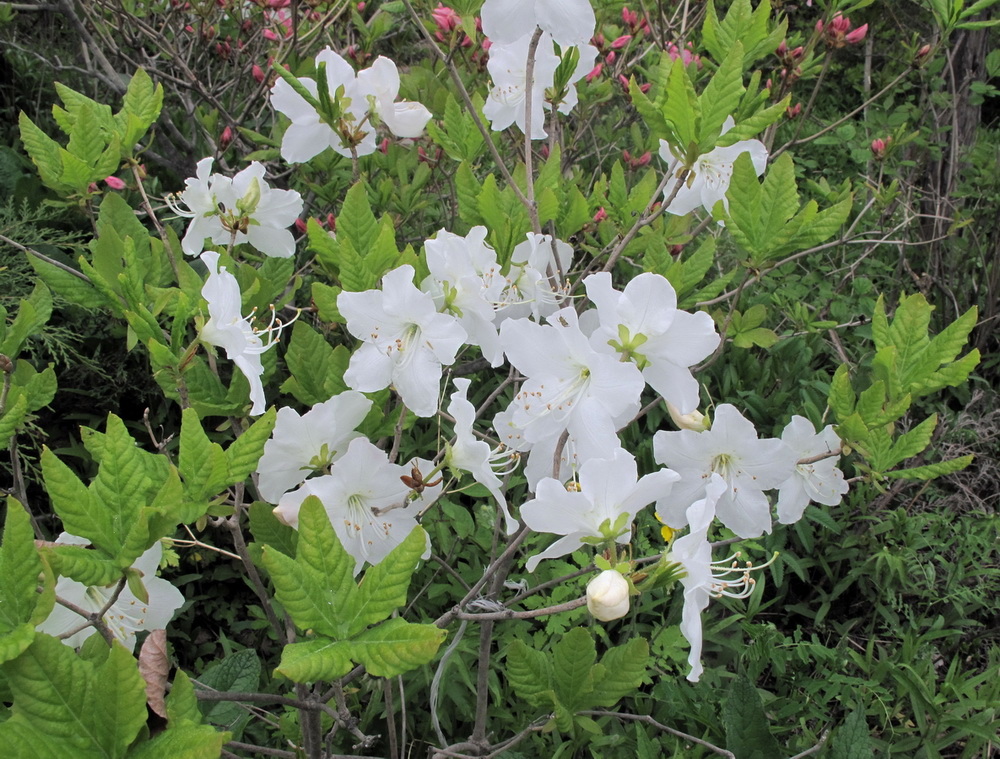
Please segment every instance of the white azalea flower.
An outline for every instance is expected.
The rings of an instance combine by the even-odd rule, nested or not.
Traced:
[[[779,486],[776,508],[779,522],[786,524],[794,523],[800,519],[807,505],[811,501],[831,506],[839,504],[849,487],[837,465],[840,456],[833,455],[807,464],[797,464],[791,477]],[[817,434],[811,422],[806,418],[796,415],[783,430],[781,439],[794,453],[800,461],[840,451],[841,440],[829,425]]]
[[[743,140],[726,147],[718,147],[698,158],[687,180],[665,210],[669,213],[677,215],[686,215],[701,205],[711,214],[716,203],[721,200],[728,211],[728,201],[726,194],[730,184],[735,160],[744,152],[748,152],[758,176],[762,175],[766,166],[769,151],[760,140]],[[670,151],[668,143],[661,139],[659,154],[668,165],[667,173],[673,174],[679,170],[680,162]],[[732,128],[735,122],[730,116],[723,125],[722,134]],[[673,183],[669,183],[664,191],[667,196],[673,191]]]
[[[504,307],[498,310],[497,321],[512,318],[531,316],[537,321],[554,313],[565,299],[565,289],[562,285],[572,265],[575,252],[571,245],[548,235],[527,233],[525,241],[518,244],[512,252]]]
[[[432,115],[428,109],[419,103],[407,101],[396,102],[400,86],[400,79],[397,67],[392,60],[380,55],[369,68],[358,73],[358,84],[368,92],[373,93],[376,112],[392,133],[399,138],[415,138],[420,136]]]
[[[355,438],[349,445],[347,452],[332,468],[330,474],[308,480],[298,489],[282,496],[274,512],[279,519],[297,529],[300,506],[307,496],[314,495],[323,503],[336,533],[344,548],[356,561],[354,575],[358,575],[366,561],[372,565],[378,564],[397,546],[404,541],[417,524],[416,516],[440,494],[441,484],[427,487],[420,498],[410,499],[411,491],[399,478],[410,475],[410,469],[390,463],[386,454],[365,438]],[[424,558],[430,555],[429,538]]]
[[[457,391],[452,394],[447,411],[454,418],[456,441],[448,453],[448,464],[457,469],[470,473],[476,481],[485,486],[494,497],[504,514],[507,534],[511,534],[517,530],[517,520],[512,517],[504,494],[501,489],[502,483],[496,472],[495,467],[505,470],[512,464],[511,452],[501,447],[494,451],[487,442],[477,439],[472,431],[475,415],[475,407],[466,399],[471,380],[460,378],[453,381]]]
[[[371,67],[356,74],[350,64],[328,47],[316,55],[317,67],[324,63],[330,99],[336,101],[338,90],[342,90],[339,100],[340,118],[335,126],[324,122],[320,114],[283,79],[279,78],[270,92],[272,106],[293,121],[282,138],[281,155],[287,161],[294,163],[305,162],[329,147],[343,157],[351,157],[352,145],[357,156],[369,155],[376,149],[375,127],[369,122],[372,109],[396,137],[409,138],[419,137],[432,114],[421,104],[407,101],[396,102],[400,85],[399,73],[394,62],[380,55]],[[318,92],[317,81],[304,76],[298,80],[314,98]]]
[[[126,584],[116,601],[103,616],[103,621],[114,636],[130,651],[134,651],[137,631],[163,629],[169,623],[177,609],[185,602],[180,591],[166,580],[155,576],[162,556],[162,546],[158,541],[135,561],[132,567],[143,574],[142,581],[148,596],[148,602],[144,603],[133,594]],[[114,595],[117,583],[105,587],[84,585],[67,577],[60,577],[56,585],[55,592],[57,596],[89,612],[97,612],[104,608]],[[36,627],[38,631],[54,636],[59,636],[79,628],[85,621],[79,614],[57,603],[48,618]],[[77,647],[97,631],[93,626],[88,626],[61,640],[67,645]],[[89,545],[88,540],[63,532],[57,539],[58,544]]]
[[[435,239],[425,241],[424,250],[429,272],[421,286],[424,292],[431,294],[439,311],[454,315],[468,334],[470,344],[478,345],[493,368],[503,363],[503,355],[494,321],[497,305],[502,299],[506,280],[501,274],[495,251],[484,242],[488,231],[482,226],[476,226],[464,238],[441,229]]]
[[[593,37],[596,26],[596,17],[589,0],[486,0],[481,9],[483,30],[487,37],[495,43],[508,44],[527,34],[533,34],[536,25],[549,34],[562,47],[585,44]]]
[[[531,529],[563,536],[547,549],[529,558],[525,565],[532,572],[541,560],[566,555],[578,549],[586,542],[599,542],[612,539],[621,544],[629,543],[632,522],[639,511],[651,502],[666,498],[678,476],[670,470],[664,469],[639,478],[634,457],[620,447],[608,458],[586,460],[580,470],[578,487],[567,488],[558,479],[544,478],[537,485],[535,498],[523,504],[520,511],[522,519]]]
[[[226,266],[218,266],[219,254],[213,251],[205,251],[200,257],[208,268],[209,274],[201,293],[207,302],[210,317],[201,330],[199,337],[203,342],[225,349],[227,356],[246,377],[250,384],[251,415],[258,415],[264,412],[265,402],[262,380],[263,368],[260,355],[273,346],[284,325],[277,322],[272,309],[271,324],[263,330],[258,330],[251,326],[249,318],[241,315],[242,303],[239,285],[235,277],[227,271]],[[269,340],[264,344],[259,334],[265,334]]]
[[[638,409],[638,401],[645,383],[635,365],[618,361],[614,355],[596,352],[579,326],[576,312],[570,307],[550,315],[548,324],[542,325],[524,319],[508,320],[501,325],[501,342],[509,361],[527,378],[513,401],[510,422],[523,431],[524,439],[533,444],[549,439],[556,439],[576,421],[582,425],[604,416],[612,421],[615,430],[626,423]]]
[[[177,196],[167,198],[168,204],[177,214],[192,219],[182,241],[182,248],[187,255],[198,255],[203,251],[206,238],[216,245],[248,243],[266,255],[284,258],[292,256],[295,248],[294,236],[289,229],[304,208],[302,198],[297,191],[271,189],[264,180],[265,167],[257,161],[231,178],[218,174],[210,174],[214,158],[208,157],[198,162],[196,176],[186,180],[186,189]]]
[[[382,282],[382,289],[359,292],[342,292],[338,297],[338,308],[347,321],[348,331],[363,342],[352,357],[344,379],[351,388],[364,392],[373,392],[393,385],[408,408],[421,417],[429,417],[436,413],[442,365],[452,365],[458,351],[467,340],[467,333],[453,316],[438,313],[432,297],[416,288],[412,281],[414,271],[412,266],[404,265],[386,274]]]
[[[279,409],[271,438],[266,442],[258,467],[260,496],[266,501],[277,504],[283,494],[296,487],[314,471],[324,469],[343,456],[350,441],[362,435],[354,430],[364,419],[371,407],[371,401],[355,391],[346,391],[314,407],[302,416],[289,407]]]
[[[705,312],[690,313],[676,309],[676,293],[666,278],[654,273],[642,273],[630,281],[622,292],[613,289],[610,273],[602,272],[587,277],[584,281],[589,298],[595,303],[601,326],[591,335],[591,343],[599,350],[614,350],[640,368],[645,379],[655,391],[685,414],[695,411],[699,398],[699,387],[689,368],[712,354],[720,342],[712,318]]]
[[[796,454],[779,439],[759,440],[754,426],[731,404],[723,404],[718,407],[710,430],[702,432],[688,430],[656,432],[653,439],[654,459],[676,471],[682,479],[675,486],[669,503],[659,502],[656,509],[664,522],[672,528],[679,529],[686,524],[685,509],[704,495],[706,484],[713,473],[721,475],[728,487],[716,504],[719,521],[742,538],[756,537],[771,530],[770,503],[763,491],[779,487],[792,475],[797,461]]]
[[[491,47],[487,66],[494,85],[483,108],[483,114],[491,122],[492,131],[500,131],[515,123],[524,133],[526,124],[527,66],[528,54],[532,35],[529,33],[507,43],[494,43]],[[545,116],[545,91],[554,85],[554,76],[560,60],[555,54],[551,36],[543,34],[536,48],[531,87],[531,139],[543,139],[548,136],[544,128]]]
[[[375,131],[367,122],[369,110],[368,96],[375,94],[360,83],[351,65],[341,56],[328,47],[316,55],[316,67],[324,63],[330,99],[335,101],[339,89],[343,88],[339,101],[341,116],[336,128],[324,122],[317,111],[284,80],[279,77],[271,90],[271,103],[274,108],[288,117],[292,122],[282,137],[281,157],[292,164],[306,162],[329,147],[342,156],[350,158],[352,143],[358,156],[370,154],[376,149]],[[315,97],[319,91],[315,80],[303,76],[298,81]]]

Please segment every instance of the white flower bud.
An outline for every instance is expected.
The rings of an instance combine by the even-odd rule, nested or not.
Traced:
[[[679,409],[668,401],[665,401],[670,417],[679,429],[685,429],[700,432],[710,429],[710,419],[696,410],[686,414],[682,414]]]
[[[623,617],[628,611],[630,606],[628,581],[617,570],[605,570],[591,580],[587,586],[587,607],[591,614],[596,618],[602,621],[609,621]]]

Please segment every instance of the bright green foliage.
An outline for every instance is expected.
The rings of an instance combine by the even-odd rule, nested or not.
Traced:
[[[57,389],[55,372],[51,366],[39,373],[27,360],[19,359],[16,363],[15,369],[10,378],[10,387],[7,398],[6,407],[0,417],[0,450],[7,449],[11,438],[24,423],[29,420],[29,416],[49,404],[54,397]]]
[[[294,325],[285,358],[291,376],[281,385],[281,390],[292,395],[301,403],[311,406],[325,401],[348,389],[342,378],[350,360],[350,351],[342,344],[335,348],[320,334],[306,323],[299,321]]]
[[[770,22],[771,12],[771,4],[769,0],[762,0],[754,10],[749,0],[735,0],[720,23],[713,0],[709,0],[703,30],[703,44],[716,60],[723,60],[738,42],[743,44],[743,68],[747,68],[757,60],[775,50],[780,42],[786,35],[788,23],[785,18],[772,26]]]
[[[83,436],[88,450],[100,464],[97,476],[88,488],[75,474],[46,447],[42,455],[42,471],[53,506],[67,532],[88,539],[97,550],[88,550],[78,546],[62,546],[49,549],[56,560],[59,572],[89,585],[105,585],[111,583],[159,538],[173,530],[179,522],[192,522],[205,512],[204,501],[186,498],[176,469],[165,458],[140,450],[119,418],[112,414],[108,417],[107,431],[103,435],[91,432]],[[186,440],[192,439],[190,428]]]
[[[506,657],[507,678],[519,698],[536,707],[543,707],[555,713],[554,726],[562,732],[572,734],[577,726],[593,733],[593,720],[575,713],[599,707],[609,708],[640,685],[645,677],[648,657],[648,643],[640,637],[608,650],[598,664],[594,640],[590,632],[583,628],[573,628],[555,644],[550,655],[529,647],[519,640],[511,644]]]
[[[782,754],[775,739],[770,732],[760,699],[754,686],[742,675],[733,680],[723,706],[723,719],[726,735],[726,747],[739,759],[771,759]]]
[[[31,646],[18,658],[3,665],[14,695],[11,719],[0,725],[0,744],[7,744],[4,735],[8,730],[26,727],[44,734],[56,753],[34,753],[41,759],[71,756],[116,758],[126,756],[126,750],[146,721],[145,685],[129,652],[118,643],[114,644],[103,664],[96,666],[79,658],[72,650],[50,636],[38,634]]]
[[[39,282],[27,298],[21,299],[17,315],[9,326],[6,322],[7,310],[0,308],[0,353],[12,358],[18,355],[29,337],[39,331],[49,321],[52,311],[52,298],[48,288],[44,284]]]
[[[852,199],[848,197],[820,212],[817,203],[811,200],[800,208],[794,173],[794,164],[786,152],[770,167],[762,182],[758,182],[749,154],[743,153],[735,162],[732,182],[728,191],[729,207],[728,214],[720,204],[716,204],[713,215],[724,220],[733,240],[747,255],[751,264],[759,268],[774,260],[810,248],[830,238],[842,225],[851,211]]]
[[[380,563],[368,570],[359,587],[353,579],[354,560],[343,548],[320,501],[311,495],[302,503],[295,559],[268,545],[263,550],[263,562],[274,583],[277,598],[299,628],[314,633],[312,639],[285,646],[278,672],[298,682],[335,679],[347,673],[355,661],[364,665],[373,675],[386,677],[400,674],[431,661],[446,632],[431,625],[413,624],[399,618],[384,622],[394,610],[405,603],[410,579],[425,548],[425,535],[421,528],[416,529]]]
[[[389,215],[377,221],[372,211],[364,184],[357,183],[347,192],[340,213],[337,217],[337,238],[328,235],[315,221],[310,221],[308,229],[309,249],[315,253],[321,266],[337,279],[345,291],[361,291],[374,288],[385,273],[406,263],[415,264],[415,257],[411,251],[400,251],[396,245],[394,225]]]
[[[33,533],[29,517],[20,503],[9,497],[7,501],[7,512],[2,544],[0,544],[0,663],[16,658],[30,645],[35,635],[34,627],[47,618],[55,603],[54,580],[51,571],[35,549]],[[41,578],[42,593],[37,589]]]
[[[968,456],[918,467],[889,471],[903,461],[922,452],[928,445],[937,422],[937,414],[931,415],[905,433],[895,437],[895,424],[909,409],[913,399],[964,382],[979,360],[979,351],[975,349],[958,358],[976,321],[977,309],[973,307],[932,339],[928,333],[932,308],[921,293],[902,298],[890,323],[882,298],[877,302],[872,321],[872,333],[876,348],[869,385],[859,393],[854,391],[846,365],[839,368],[831,384],[829,403],[839,423],[838,432],[845,443],[862,453],[873,471],[890,477],[925,480],[963,469],[973,460]]]
[[[453,95],[449,94],[444,113],[443,128],[439,126],[432,120],[427,125],[428,135],[453,159],[460,162],[464,161],[475,163],[485,148],[485,141],[472,116],[460,105]],[[481,116],[483,101],[477,97],[476,107]]]
[[[926,0],[944,36],[948,35],[956,29],[980,29],[992,27],[1000,23],[999,19],[973,20],[987,9],[996,4],[997,0],[977,0],[966,7],[966,0]]]
[[[163,99],[162,84],[154,87],[148,75],[140,69],[133,78],[124,97],[122,109],[114,116],[109,108],[61,84],[55,85],[66,108],[53,107],[53,115],[60,128],[69,138],[65,148],[45,134],[22,111],[19,121],[22,142],[46,185],[59,193],[86,195],[90,184],[117,172],[123,157],[133,157],[133,147],[143,136],[159,115]]]
[[[736,310],[733,311],[729,327],[725,335],[731,338],[735,347],[742,348],[749,348],[755,345],[764,348],[768,348],[777,342],[777,336],[773,330],[760,326],[766,319],[766,307],[762,304],[756,304],[742,313]]]

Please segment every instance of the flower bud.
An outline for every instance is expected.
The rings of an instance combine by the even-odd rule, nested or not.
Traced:
[[[614,50],[619,50],[628,46],[632,39],[632,35],[623,35],[615,39],[611,44],[611,48]]]
[[[877,138],[872,141],[870,148],[874,158],[880,161],[884,159],[888,145],[891,141],[891,137],[888,137],[884,140]]]
[[[222,150],[226,150],[232,142],[234,138],[234,132],[231,126],[227,125],[220,136],[219,145]]]
[[[603,63],[598,63],[585,77],[586,81],[589,83],[601,75],[603,68]]]
[[[11,359],[7,356],[3,354],[0,354],[0,371],[8,374],[14,371],[14,365]]]
[[[255,80],[259,83],[263,83],[265,76],[263,69],[258,65],[254,64],[252,68],[252,75]]]
[[[930,56],[931,50],[932,49],[930,44],[925,44],[916,53],[914,61],[914,65],[919,66],[923,65],[927,61]]]
[[[686,414],[681,413],[679,409],[668,401],[665,402],[667,406],[669,415],[678,428],[700,432],[707,431],[710,427],[710,419],[696,410]]]
[[[112,189],[117,190],[123,190],[126,186],[124,181],[118,177],[112,176],[107,176],[104,181],[107,186]]]
[[[588,611],[597,619],[605,622],[621,618],[628,612],[630,604],[629,597],[629,582],[617,571],[612,569],[603,571],[589,582],[586,590]]]

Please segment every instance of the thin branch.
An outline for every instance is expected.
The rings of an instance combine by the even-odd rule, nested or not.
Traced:
[[[0,235],[0,241],[33,256],[62,270],[90,284],[92,282],[87,275],[80,271],[47,256],[31,248],[26,247],[3,235]]]
[[[642,722],[674,736],[703,747],[721,756],[731,759],[736,759],[736,755],[729,751],[704,740],[662,724],[648,715],[635,715],[621,712],[599,711],[583,711],[578,713],[590,716],[609,716],[625,720]]]
[[[514,619],[530,619],[570,611],[586,605],[587,601],[586,597],[581,597],[571,601],[556,605],[539,609],[516,612],[508,609],[498,612],[472,613],[454,610],[454,617],[463,620],[493,622]]]

